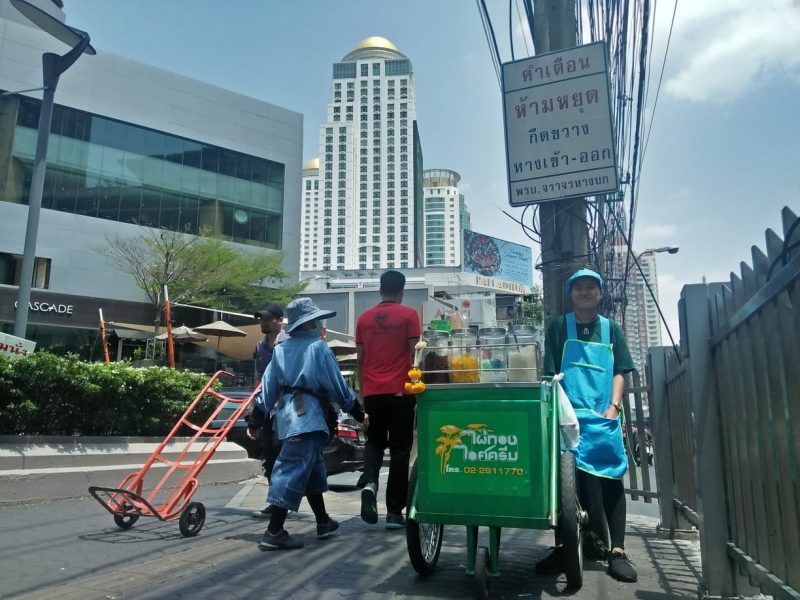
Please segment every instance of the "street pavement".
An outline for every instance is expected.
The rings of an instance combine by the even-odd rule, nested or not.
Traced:
[[[465,575],[466,541],[464,527],[446,527],[440,559],[433,575],[425,580],[417,576],[409,563],[403,531],[386,531],[382,523],[370,526],[359,518],[360,492],[354,485],[358,474],[346,474],[329,478],[333,489],[326,495],[327,510],[342,524],[337,536],[317,541],[313,516],[305,503],[287,519],[287,529],[307,543],[302,551],[262,552],[256,546],[267,523],[250,518],[251,511],[264,507],[265,480],[252,479],[236,484],[201,486],[194,498],[206,504],[206,524],[196,538],[180,538],[177,523],[142,518],[128,531],[117,529],[108,513],[91,498],[0,507],[0,598],[77,600],[97,599],[314,598],[474,598],[474,579]],[[654,506],[630,501],[626,547],[639,572],[639,583],[623,585],[608,576],[602,563],[585,562],[584,588],[576,592],[566,590],[565,578],[537,576],[532,567],[552,543],[552,532],[503,529],[500,555],[500,575],[490,581],[490,598],[547,598],[664,600],[670,598],[696,598],[700,568],[698,542],[660,539],[656,534],[657,518],[652,515]],[[483,529],[479,544],[488,546],[488,530]]]

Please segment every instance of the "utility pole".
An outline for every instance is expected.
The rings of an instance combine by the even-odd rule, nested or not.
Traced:
[[[554,316],[565,312],[569,303],[564,290],[566,280],[571,273],[588,262],[588,230],[584,197],[548,202],[539,205],[539,213],[541,233],[544,315],[545,324]],[[531,27],[536,54],[574,47],[577,43],[577,23],[575,13],[575,0],[534,0],[534,19]]]

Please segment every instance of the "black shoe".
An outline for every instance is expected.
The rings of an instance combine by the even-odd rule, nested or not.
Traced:
[[[615,551],[609,554],[608,559],[608,574],[618,581],[632,583],[638,581],[638,576],[633,564],[624,552]]]
[[[328,516],[328,521],[322,524],[317,523],[317,537],[320,539],[324,539],[328,537],[339,529],[339,523],[335,520]]]
[[[264,550],[281,550],[298,549],[304,546],[303,542],[293,539],[286,530],[282,530],[277,534],[272,534],[267,530],[264,534],[262,540],[259,544],[259,547]]]
[[[554,547],[545,558],[542,559],[535,564],[535,573],[542,575],[557,575],[562,573],[565,571],[563,563],[563,551],[562,547]]]
[[[402,514],[398,513],[388,513],[386,519],[386,523],[385,528],[388,530],[395,530],[405,528],[405,520]]]
[[[259,511],[255,511],[251,514],[252,518],[264,520],[265,519],[270,519],[272,515],[273,505],[268,505],[263,509]]]
[[[369,524],[376,524],[378,521],[378,515],[376,495],[376,486],[372,483],[367,483],[361,493],[361,508],[360,515],[363,521]]]

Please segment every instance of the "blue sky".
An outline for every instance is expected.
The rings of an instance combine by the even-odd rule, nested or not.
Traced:
[[[304,115],[304,161],[317,155],[318,125],[323,121],[330,92],[331,66],[363,39],[374,34],[389,38],[414,64],[418,116],[425,168],[443,167],[459,171],[476,230],[530,246],[519,227],[500,212],[508,208],[501,96],[476,5],[472,0],[225,0],[64,0],[68,24],[89,31],[96,48],[150,64],[292,109]],[[641,177],[634,245],[637,250],[667,245],[680,246],[678,255],[658,255],[661,300],[673,333],[677,337],[676,301],[684,283],[723,280],[743,261],[750,262],[750,246],[763,246],[763,231],[770,226],[780,233],[780,210],[785,204],[800,212],[800,101],[800,6],[791,0],[679,0],[663,84]],[[674,0],[657,2],[653,68],[661,64]],[[502,61],[510,61],[507,1],[487,0],[497,31]],[[524,47],[517,32],[517,59]]]

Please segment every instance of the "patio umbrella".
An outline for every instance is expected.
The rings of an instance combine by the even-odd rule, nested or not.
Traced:
[[[172,329],[172,336],[174,341],[204,341],[208,338],[205,334],[199,333],[184,325]],[[162,340],[167,339],[168,333],[166,332],[155,337],[155,339]]]
[[[215,362],[215,371],[217,370],[220,342],[222,337],[246,337],[247,333],[237,328],[222,320],[219,320],[212,323],[194,328],[195,332],[210,336],[214,336],[218,338]]]

